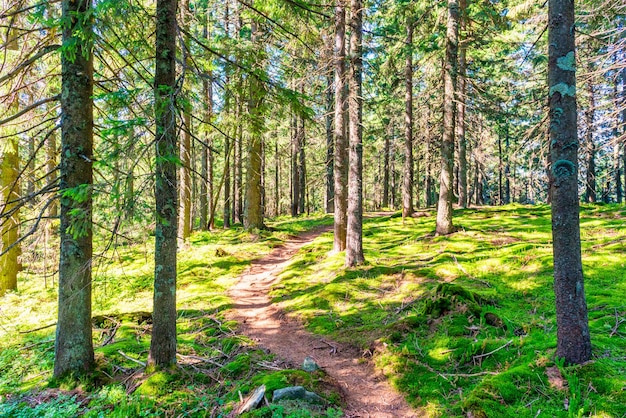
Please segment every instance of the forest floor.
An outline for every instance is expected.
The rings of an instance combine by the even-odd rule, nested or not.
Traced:
[[[391,388],[385,377],[374,366],[370,361],[365,360],[364,353],[355,347],[330,340],[306,331],[301,321],[287,316],[278,303],[272,303],[269,293],[271,289],[279,280],[278,276],[288,265],[301,247],[312,242],[320,233],[328,231],[330,226],[319,227],[291,239],[284,244],[276,248],[268,255],[252,262],[250,267],[240,278],[239,282],[229,290],[229,294],[233,301],[232,310],[226,315],[240,324],[238,332],[242,333],[287,362],[293,368],[298,368],[307,357],[311,357],[336,384],[344,400],[346,406],[343,410],[346,418],[358,417],[397,418],[417,417],[416,411],[412,410],[397,391]]]
[[[622,205],[581,205],[582,255],[594,359],[583,365],[569,366],[556,359],[556,327],[552,258],[550,207],[512,205],[455,210],[454,221],[459,231],[447,236],[435,236],[435,211],[427,208],[408,220],[396,212],[363,219],[365,265],[345,268],[345,254],[333,252],[332,216],[284,217],[268,220],[269,230],[246,232],[241,226],[194,233],[178,254],[177,302],[178,364],[176,370],[152,372],[144,368],[150,345],[154,263],[154,238],[138,227],[126,231],[107,254],[108,236],[98,236],[95,245],[101,255],[94,262],[93,297],[93,332],[97,368],[92,375],[76,379],[53,379],[57,287],[53,277],[46,275],[56,242],[24,252],[26,269],[20,276],[17,290],[0,297],[0,416],[19,418],[228,417],[241,406],[241,400],[265,384],[268,403],[242,416],[249,418],[421,417],[510,418],[575,417],[614,418],[626,416],[626,270],[624,260],[626,237],[626,207]],[[326,399],[322,405],[299,402],[270,402],[272,393],[287,386],[302,386]],[[312,357],[323,369],[312,373],[301,370],[304,357]]]

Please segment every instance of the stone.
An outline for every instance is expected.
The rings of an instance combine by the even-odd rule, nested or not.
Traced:
[[[272,402],[276,402],[284,400],[302,400],[311,403],[322,404],[326,401],[314,392],[307,391],[304,387],[300,386],[293,386],[291,387],[287,387],[280,389],[274,390]]]
[[[304,360],[302,368],[305,371],[309,372],[313,372],[319,369],[320,368],[313,358],[307,356]]]

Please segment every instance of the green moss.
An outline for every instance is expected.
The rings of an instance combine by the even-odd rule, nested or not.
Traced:
[[[172,392],[173,389],[171,383],[181,378],[180,376],[166,371],[157,371],[149,376],[137,389],[137,394],[157,398]]]

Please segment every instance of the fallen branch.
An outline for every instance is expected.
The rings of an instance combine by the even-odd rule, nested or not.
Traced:
[[[142,366],[142,367],[146,367],[146,363],[139,360],[133,358],[124,353],[120,350],[116,351],[123,357]]]
[[[615,324],[610,334],[610,337],[612,337],[618,333],[619,326],[626,321],[625,320],[625,319],[619,317],[617,309],[615,309]]]
[[[53,342],[56,340],[54,339],[47,339],[49,340],[45,340],[30,344],[26,346],[20,348],[20,350],[26,350],[32,348],[36,346],[42,345],[48,343]]]
[[[487,357],[508,346],[513,343],[513,340],[510,340],[502,346],[488,353],[477,355],[472,356],[472,360],[474,361]]]
[[[35,329],[25,331],[21,331],[18,333],[22,334],[26,334],[35,332],[52,327],[57,325],[56,321],[55,323],[54,323],[40,327]]]
[[[496,372],[488,371],[484,371],[482,372],[473,373],[467,374],[463,373],[447,374],[440,374],[440,376],[445,377],[445,376],[450,377],[468,377],[466,378],[488,375],[497,375],[500,373]]]
[[[224,368],[224,365],[221,364],[215,361],[208,358],[192,355],[183,355],[178,353],[176,354],[179,358],[184,359],[190,359],[199,361],[211,364],[216,366],[220,368]]]

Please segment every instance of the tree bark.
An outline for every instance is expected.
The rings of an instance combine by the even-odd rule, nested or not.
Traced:
[[[455,103],[458,66],[458,43],[459,9],[457,0],[448,0],[448,13],[446,43],[446,55],[444,73],[444,98],[443,135],[441,150],[441,163],[440,186],[436,225],[436,233],[440,235],[447,235],[455,231],[452,220],[452,203],[453,198],[452,187],[452,174],[453,168],[456,107]]]
[[[389,208],[390,176],[390,152],[393,127],[391,120],[389,120],[384,140],[384,156],[383,179],[383,189],[382,208]]]
[[[619,119],[617,116],[614,121],[613,130],[614,145],[613,146],[613,175],[615,180],[616,198],[616,203],[621,204],[623,199],[622,190],[620,159],[620,153],[621,145],[619,141]],[[614,81],[613,101],[615,109],[619,109],[618,82],[617,76]]]
[[[577,175],[578,169],[578,153],[575,62],[574,0],[549,0],[548,21],[548,33],[549,57],[548,68],[550,123],[549,131],[550,147],[550,169],[549,174],[552,205],[552,225],[554,268],[554,287],[556,299],[557,334],[557,357],[562,358],[569,364],[579,364],[591,359],[591,346],[585,297],[581,253]]]
[[[180,157],[181,161],[180,174],[180,208],[179,235],[183,242],[188,240],[191,234],[191,145],[191,108],[185,105],[184,116],[184,121],[185,129],[183,129],[183,137],[180,146]]]
[[[587,169],[585,186],[585,202],[590,203],[594,203],[597,201],[596,190],[596,167],[595,163],[596,151],[596,145],[594,141],[595,98],[594,88],[592,79],[590,78],[586,84],[589,102],[588,107],[584,113],[585,117],[586,130],[585,141]]]
[[[62,120],[61,124],[62,144],[60,167],[60,248],[58,306],[55,352],[54,375],[58,377],[71,373],[78,374],[89,372],[95,365],[92,336],[91,311],[92,236],[93,140],[93,58],[90,43],[92,39],[90,0],[62,0],[63,28],[63,42],[69,50],[61,54],[62,75],[61,98]]]
[[[300,138],[298,119],[296,114],[294,113],[291,118],[291,193],[291,213],[292,217],[296,217],[299,213],[300,193],[300,178],[298,170],[299,166],[298,161],[299,156]]]
[[[248,105],[248,111],[250,119],[246,176],[246,184],[244,206],[244,228],[248,230],[264,228],[264,212],[262,204],[262,142],[263,126],[261,106],[264,94],[264,88],[260,80],[254,76],[250,76],[250,87]],[[256,22],[252,21],[251,26],[251,42],[258,45],[259,39],[259,35]],[[263,60],[258,59],[255,64],[259,70]]]
[[[275,207],[274,216],[277,217],[280,215],[280,164],[278,140],[278,135],[275,135],[274,164],[275,165],[274,196]]]
[[[334,137],[335,141],[334,154],[334,183],[335,199],[334,204],[335,208],[334,215],[334,251],[338,252],[346,249],[347,220],[347,204],[348,146],[346,135],[345,116],[346,104],[345,79],[345,17],[346,17],[344,0],[337,0],[335,12],[335,116]]]
[[[153,319],[152,337],[148,362],[156,367],[165,368],[176,363],[176,297],[178,206],[178,188],[176,160],[178,156],[177,132],[174,94],[176,74],[175,64],[176,52],[176,18],[177,0],[157,0],[156,13],[157,22],[156,33],[155,97],[155,111],[156,133],[155,141],[156,155],[155,199],[156,203],[155,262]]]
[[[234,154],[234,164],[233,168],[234,174],[233,205],[233,217],[235,223],[243,223],[243,144],[243,123],[238,123],[236,130]],[[239,120],[243,115],[243,101],[240,96],[237,100],[238,111],[237,112],[238,116],[235,120]],[[241,88],[237,90],[241,92]]]
[[[333,124],[333,113],[332,115],[334,101],[333,86],[333,81],[332,74],[328,73],[326,77],[327,79],[326,104],[326,152],[326,206],[325,204],[326,213],[334,213],[334,181],[333,177],[334,161],[334,147]]]
[[[19,139],[13,127],[8,127],[1,131],[6,135],[10,135],[3,139],[3,143],[0,149],[0,274],[0,296],[11,290],[17,290],[17,277],[19,270],[20,245],[16,245],[19,229],[19,210],[18,201],[20,193],[19,180],[20,164],[18,144]],[[17,110],[17,94],[13,98],[15,105],[9,105],[9,108],[13,107]]]
[[[298,207],[300,215],[307,212],[306,205],[306,162],[305,143],[306,139],[305,122],[305,118],[301,115],[299,118],[298,143],[299,154],[298,159],[298,168],[299,200]],[[304,94],[303,90],[301,94]]]
[[[48,136],[46,144],[46,155],[47,163],[46,163],[48,175],[47,176],[47,183],[50,184],[56,181],[57,171],[57,157],[58,153],[57,148],[57,133],[56,128],[52,128],[53,130]],[[59,206],[55,196],[55,201],[50,203],[48,207],[48,216],[55,219],[58,215],[58,210]]]
[[[361,0],[351,0],[351,15],[350,24],[351,28],[350,47],[351,64],[349,74],[349,162],[346,253],[346,266],[350,267],[364,263],[362,223],[363,219],[363,189],[362,178],[363,166],[362,155],[363,151],[362,140],[362,70],[363,66],[362,57],[362,26],[363,6]]]
[[[411,16],[407,16],[406,26],[406,52],[405,75],[405,140],[403,176],[402,199],[402,218],[411,217],[414,211],[413,202],[414,161],[413,156],[413,62],[412,58],[413,50],[412,46],[413,40],[413,24]]]
[[[466,10],[467,4],[466,0],[459,0],[460,14],[460,32],[463,38],[459,40],[459,63],[457,109],[456,132],[458,147],[458,203],[460,207],[467,208],[468,204],[467,181],[468,176],[466,126],[466,97],[467,93],[466,72],[466,63],[467,41],[465,33],[467,22]]]

